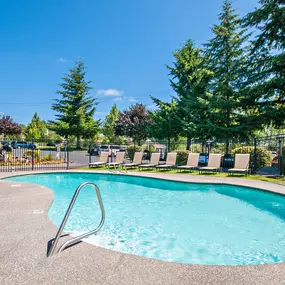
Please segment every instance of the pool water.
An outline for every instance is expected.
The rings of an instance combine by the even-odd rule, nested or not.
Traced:
[[[105,224],[99,233],[87,239],[91,243],[110,249],[127,253],[168,261],[193,264],[228,265],[265,264],[285,261],[285,197],[265,192],[243,187],[215,184],[207,184],[185,183],[122,175],[78,173],[51,173],[12,177],[10,181],[35,183],[49,187],[54,191],[55,198],[48,214],[50,219],[59,227],[76,188],[81,183],[87,181],[95,182],[100,189],[106,214]],[[64,230],[81,233],[96,228],[101,218],[99,208],[94,189],[90,186],[86,186],[81,192]]]

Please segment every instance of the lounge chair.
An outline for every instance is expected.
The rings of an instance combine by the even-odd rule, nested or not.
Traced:
[[[107,164],[108,160],[109,153],[107,152],[102,152],[101,154],[98,162],[89,163],[89,167],[91,168],[96,167],[103,166]]]
[[[210,154],[209,157],[208,165],[205,167],[200,167],[199,169],[199,173],[203,172],[204,171],[213,171],[218,172],[220,170],[221,158],[221,154]]]
[[[135,152],[133,161],[132,163],[128,163],[124,164],[124,167],[127,168],[135,167],[139,166],[142,162],[143,154],[142,152]]]
[[[249,172],[249,166],[250,158],[250,154],[237,154],[236,153],[235,158],[234,168],[228,169],[228,173],[229,175],[233,173],[241,173],[248,174]]]
[[[156,168],[159,169],[170,169],[175,168],[176,164],[177,153],[168,153],[167,156],[166,162],[165,164],[157,165]]]
[[[180,170],[193,170],[197,168],[198,168],[199,155],[201,154],[197,153],[189,153],[187,163],[186,165],[178,166],[177,169]]]
[[[123,164],[125,156],[125,152],[117,152],[116,154],[116,158],[115,162],[111,162],[106,165],[109,167],[113,167],[115,168]]]
[[[161,153],[152,153],[151,156],[150,163],[146,164],[143,164],[139,165],[139,168],[153,168],[157,166],[158,164],[159,166],[160,154]]]

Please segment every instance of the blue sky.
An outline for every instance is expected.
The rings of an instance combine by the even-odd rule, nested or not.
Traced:
[[[122,110],[132,104],[142,102],[148,106],[152,105],[150,95],[167,101],[173,93],[169,84],[168,70],[164,66],[173,62],[172,52],[177,49],[191,37],[199,46],[211,37],[210,27],[215,23],[223,0],[108,0],[103,1],[85,0],[27,0],[15,0],[13,1],[1,1],[0,22],[1,45],[0,50],[0,113],[12,116],[17,122],[27,124],[31,119],[33,114],[36,110],[42,119],[48,120],[54,118],[54,114],[50,107],[54,98],[58,98],[57,91],[61,78],[79,57],[83,59],[88,67],[87,74],[88,79],[92,80],[92,88],[91,95],[97,98],[100,103],[97,107],[96,118],[104,118],[114,103]],[[239,14],[244,15],[258,5],[257,0],[234,0],[234,6]]]

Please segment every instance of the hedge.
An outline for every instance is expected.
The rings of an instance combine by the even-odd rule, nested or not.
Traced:
[[[272,159],[271,154],[270,152],[269,152],[265,149],[261,147],[256,147],[256,166],[257,170],[262,168],[266,166],[271,166]],[[250,153],[250,168],[253,168],[254,166],[254,147],[250,146],[244,146],[242,147],[236,148],[232,150],[232,153],[233,155],[238,154],[243,154]]]

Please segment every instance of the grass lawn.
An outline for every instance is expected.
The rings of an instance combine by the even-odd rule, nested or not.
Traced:
[[[244,179],[253,180],[257,180],[269,182],[273,183],[284,184],[285,186],[285,177],[277,177],[275,178],[258,175],[246,175],[248,176],[236,174],[232,176],[228,176],[228,174],[223,172],[219,173],[213,173],[209,172],[207,173],[203,173],[203,175],[219,177],[225,177],[234,178],[239,177]],[[160,171],[156,171],[155,169],[141,170],[139,171],[138,168],[134,168],[136,169],[129,169],[126,171],[130,172],[150,172],[148,173],[156,172],[158,173],[167,175],[168,174],[177,174],[196,175],[200,175],[198,171],[191,172],[187,171],[177,172],[176,170],[172,170],[164,171],[166,170]],[[81,167],[80,170],[107,170],[107,168],[103,167],[93,168],[85,167]]]

